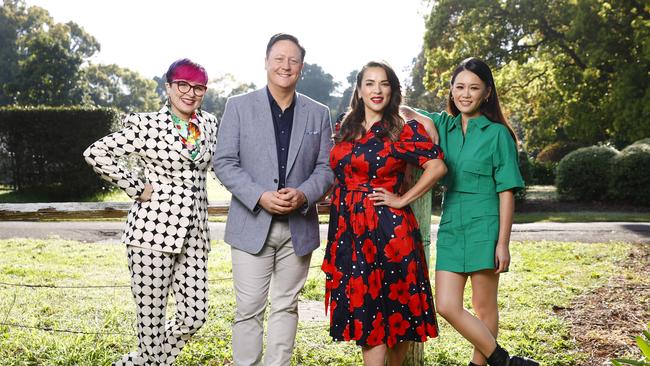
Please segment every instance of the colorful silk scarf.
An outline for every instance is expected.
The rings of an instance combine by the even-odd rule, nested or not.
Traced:
[[[191,160],[195,160],[200,150],[201,136],[200,130],[198,126],[198,120],[195,112],[192,114],[189,122],[181,119],[172,113],[172,118],[175,127],[179,133],[181,141],[190,154]]]

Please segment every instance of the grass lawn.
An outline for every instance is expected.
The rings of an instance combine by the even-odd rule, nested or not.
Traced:
[[[607,283],[615,274],[627,271],[615,265],[632,248],[626,243],[606,244],[589,244],[546,242],[512,243],[513,264],[510,272],[502,277],[500,304],[502,310],[500,342],[513,352],[536,357],[544,366],[562,366],[573,365],[589,356],[578,352],[568,324],[554,315],[553,307],[567,307],[577,296]],[[107,365],[135,347],[134,324],[134,307],[128,287],[87,289],[45,288],[25,288],[0,285],[0,322],[92,333],[98,332],[102,335],[62,333],[0,325],[0,365]],[[0,282],[60,285],[127,285],[128,279],[124,246],[112,244],[89,244],[54,239],[46,240],[17,239],[0,241]],[[215,242],[209,262],[210,282],[210,310],[208,322],[185,349],[177,361],[177,365],[224,365],[231,361],[230,328],[233,317],[234,295],[232,290],[229,247],[222,242]],[[326,322],[305,321],[300,324],[293,361],[293,365],[355,365],[361,362],[360,349],[352,344],[333,343],[328,336]],[[470,357],[471,347],[441,318],[441,337],[426,343],[426,365],[465,366]],[[322,301],[324,278],[319,269],[313,267],[301,299]],[[322,248],[313,256],[312,265],[319,266],[323,253]]]

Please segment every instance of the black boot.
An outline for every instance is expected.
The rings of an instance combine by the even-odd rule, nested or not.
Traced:
[[[539,363],[533,360],[524,357],[516,356],[510,357],[507,351],[497,344],[496,348],[493,352],[488,359],[488,364],[492,366],[539,366]]]
[[[539,363],[531,359],[525,357],[517,356],[512,356],[510,360],[509,366],[539,366]]]
[[[487,358],[488,365],[493,366],[510,366],[510,357],[507,351],[504,349],[497,343],[495,349],[491,355]]]
[[[471,361],[470,361],[468,365],[469,366],[488,366],[486,365],[480,365],[476,364]]]

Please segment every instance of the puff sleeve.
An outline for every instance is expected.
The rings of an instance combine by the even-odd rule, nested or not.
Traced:
[[[415,120],[411,120],[404,125],[398,141],[393,144],[393,148],[392,155],[411,164],[421,167],[430,160],[435,159],[443,159],[443,153],[439,146],[434,144],[426,132],[423,126]]]

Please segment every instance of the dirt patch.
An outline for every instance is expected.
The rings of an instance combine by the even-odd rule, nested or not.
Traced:
[[[650,321],[650,278],[647,274],[647,270],[650,266],[650,245],[634,246],[625,260],[618,264],[622,268],[629,270],[630,276],[621,275],[617,276],[605,285],[577,298],[569,308],[558,308],[554,309],[557,314],[571,323],[571,333],[578,343],[580,351],[588,355],[588,359],[577,366],[610,365],[609,360],[613,358],[624,356],[639,359],[640,353],[634,341],[635,336],[640,335]]]

